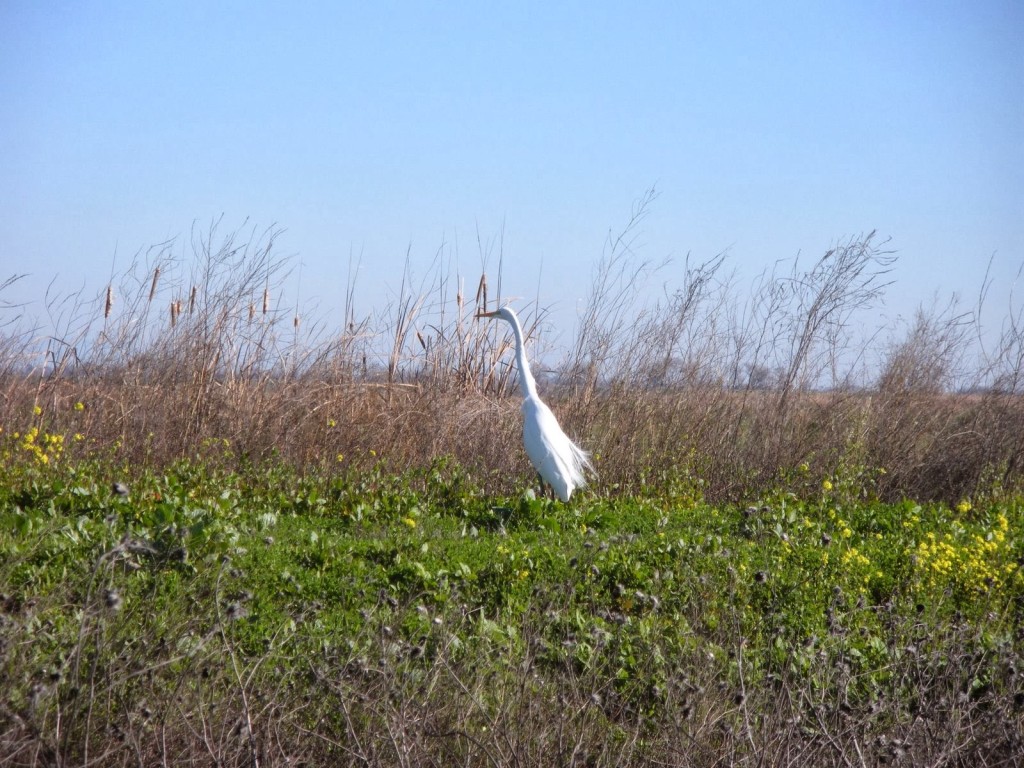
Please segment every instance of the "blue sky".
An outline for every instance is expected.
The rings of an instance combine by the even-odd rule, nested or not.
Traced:
[[[291,289],[339,319],[350,253],[362,254],[356,311],[366,313],[393,295],[408,251],[414,273],[424,274],[443,243],[471,282],[480,272],[479,232],[486,246],[504,235],[506,293],[540,298],[568,328],[608,232],[624,225],[634,201],[654,184],[660,193],[641,229],[641,257],[678,260],[660,279],[674,281],[688,252],[700,261],[728,248],[730,266],[747,276],[800,253],[810,260],[836,241],[876,228],[900,257],[885,313],[906,316],[937,293],[976,295],[988,258],[995,254],[994,316],[1001,313],[1024,254],[1024,4],[1010,0],[965,2],[635,3],[214,3],[34,2],[7,0],[0,5],[0,274],[30,273],[5,299],[40,302],[47,283],[100,290],[113,264],[123,267],[140,248],[177,236],[187,243],[190,227],[222,216],[227,230],[248,221],[284,228],[278,251],[302,263]]]

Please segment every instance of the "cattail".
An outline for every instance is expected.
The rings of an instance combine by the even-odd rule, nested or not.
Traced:
[[[154,298],[157,287],[159,276],[161,271],[159,266],[157,266],[154,271],[151,287],[149,295],[149,301],[152,302]]]
[[[293,327],[297,330],[299,329],[300,323],[300,318],[299,314],[296,314],[293,319]]]
[[[248,319],[251,323],[254,319],[255,313],[255,304],[250,302],[249,307]]]
[[[265,288],[263,295],[263,301],[262,310],[263,316],[267,314],[269,310],[269,288]]]
[[[482,274],[478,286],[478,288],[475,300],[478,306],[480,306],[481,296],[483,301],[481,310],[486,311],[487,307],[487,291],[486,274]]]
[[[416,331],[416,336],[424,350],[427,350],[427,345],[424,338],[419,330]]]
[[[112,285],[108,285],[106,293],[106,297],[104,315],[104,319],[109,318],[112,309],[113,303],[113,294]]]
[[[174,328],[176,324],[177,316],[177,311],[178,303],[173,301],[170,304],[170,319],[171,327]]]
[[[192,286],[191,290],[189,302],[189,314],[191,315],[194,311],[196,302],[197,294],[197,290],[196,286]]]

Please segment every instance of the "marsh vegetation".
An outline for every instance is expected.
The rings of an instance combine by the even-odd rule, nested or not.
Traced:
[[[894,256],[871,234],[840,242],[807,266],[794,260],[739,291],[724,255],[682,265],[659,302],[639,302],[637,284],[662,266],[642,261],[630,246],[650,198],[606,245],[571,344],[559,352],[546,343],[544,307],[524,306],[528,336],[548,368],[540,387],[568,432],[593,452],[599,476],[567,506],[538,497],[522,446],[509,337],[472,317],[496,302],[494,286],[441,269],[376,314],[355,316],[353,284],[340,330],[312,323],[278,301],[288,265],[274,254],[275,232],[195,233],[186,259],[169,243],[144,253],[92,300],[51,294],[45,335],[8,305],[0,330],[0,765],[118,765],[1017,765],[1023,752],[1024,651],[1023,324],[1011,306],[998,334],[979,344],[980,306],[965,308],[957,298],[921,311],[907,326],[860,334],[861,321],[884,297]]]

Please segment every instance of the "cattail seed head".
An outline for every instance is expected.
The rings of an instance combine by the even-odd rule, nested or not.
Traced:
[[[149,296],[149,301],[152,302],[154,298],[156,291],[160,274],[160,268],[161,267],[157,266],[154,271]]]
[[[487,289],[486,274],[482,274],[480,279],[476,296],[476,303],[486,312],[488,302],[487,299]],[[482,299],[482,305],[481,302],[481,297]]]
[[[112,285],[108,285],[106,295],[104,314],[104,319],[109,318],[112,309],[113,303],[113,294]]]

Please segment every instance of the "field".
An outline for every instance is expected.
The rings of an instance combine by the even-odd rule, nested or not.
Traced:
[[[602,258],[573,348],[541,380],[541,390],[570,432],[594,453],[598,474],[568,505],[540,495],[520,443],[519,402],[505,332],[472,320],[489,302],[484,281],[473,300],[443,274],[423,294],[403,291],[387,315],[347,321],[341,334],[303,335],[298,315],[273,309],[278,271],[270,240],[200,237],[191,275],[159,248],[88,303],[72,296],[50,302],[55,331],[45,336],[10,321],[0,328],[0,765],[443,766],[837,765],[1010,766],[1024,755],[1024,402],[1024,324],[1012,312],[994,353],[970,366],[973,327],[953,305],[926,313],[882,349],[850,346],[851,313],[873,307],[889,262],[869,236],[837,247],[805,271],[768,275],[744,303],[734,300],[719,259],[686,268],[683,284],[660,306],[630,304],[639,265],[628,253],[631,224]],[[534,308],[528,331],[540,357],[544,313]]]
[[[707,504],[696,488],[679,485],[660,494],[608,499],[585,493],[566,506],[533,496],[492,497],[450,461],[398,475],[384,469],[305,477],[271,466],[226,473],[199,459],[132,477],[126,496],[111,489],[124,479],[102,463],[62,464],[59,458],[42,466],[4,464],[0,495],[0,582],[3,586],[0,755],[5,765],[757,765],[1019,765],[1024,688],[1020,678],[1024,581],[1019,569],[1024,508],[1019,497],[973,505],[881,503],[847,478],[824,479],[801,472],[789,480],[803,495],[779,490],[748,506]],[[15,451],[25,436],[6,435],[5,452]],[[54,445],[43,432],[35,438],[51,454]]]

